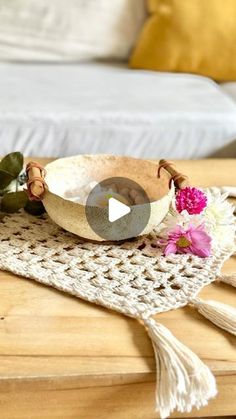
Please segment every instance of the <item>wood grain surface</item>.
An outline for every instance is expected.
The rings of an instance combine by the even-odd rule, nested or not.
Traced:
[[[154,405],[155,377],[155,365],[151,343],[144,328],[135,320],[64,294],[50,288],[5,272],[0,272],[0,419],[7,419],[147,419],[159,418]],[[176,414],[171,417],[236,416],[236,339],[201,317],[197,312],[190,308],[184,308],[158,315],[158,320],[166,326],[185,344],[198,354],[211,368],[217,379],[219,394],[209,405],[199,411],[195,410],[187,415]],[[176,162],[178,169],[189,177],[192,184],[201,186],[220,185],[236,186],[236,159],[183,161]],[[201,297],[214,299],[236,306],[235,289],[229,286],[217,283],[206,287],[201,293]],[[224,264],[223,271],[228,273],[236,271],[236,257],[232,258]],[[38,159],[44,165],[46,160]]]

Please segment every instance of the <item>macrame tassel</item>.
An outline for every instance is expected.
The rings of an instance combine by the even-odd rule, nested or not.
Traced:
[[[220,281],[230,285],[234,287],[236,287],[236,273],[232,273],[234,274],[229,274],[221,275],[219,278]]]
[[[217,392],[216,388],[215,379],[209,368],[199,359],[197,355],[176,339],[168,329],[162,325],[158,323],[152,318],[143,319],[143,320],[153,344],[155,354],[157,369],[157,381],[156,398],[157,408],[162,419],[166,418],[176,409],[180,412],[190,412],[193,406],[199,408],[206,405],[209,399],[215,396]]]
[[[210,300],[204,301],[198,298],[196,298],[191,301],[200,314],[201,314],[216,325],[221,328],[234,335],[236,335],[236,309],[232,307],[219,302]]]

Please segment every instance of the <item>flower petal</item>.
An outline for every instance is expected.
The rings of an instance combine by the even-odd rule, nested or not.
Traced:
[[[167,245],[164,250],[164,255],[166,256],[172,253],[177,253],[177,247],[175,243],[171,243],[167,244]]]
[[[198,248],[193,246],[189,246],[191,247],[189,248],[191,253],[203,258],[208,257],[211,255],[211,251],[210,247],[208,248]]]
[[[208,247],[211,242],[211,238],[206,232],[199,230],[194,230],[196,231],[192,231],[190,235],[190,240],[195,247],[199,248]]]

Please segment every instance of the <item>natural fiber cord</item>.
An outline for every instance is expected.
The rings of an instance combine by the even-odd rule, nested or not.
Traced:
[[[219,278],[220,281],[225,283],[234,287],[236,287],[236,273],[232,274],[221,275]]]
[[[157,368],[157,381],[156,396],[157,408],[159,411],[162,419],[167,417],[176,409],[180,412],[190,412],[193,406],[200,408],[206,405],[208,400],[216,395],[217,391],[214,376],[206,365],[200,360],[198,356],[175,338],[167,328],[150,318],[144,321],[153,345],[157,365],[159,370]]]
[[[236,309],[225,304],[218,302],[209,300],[205,301],[199,298],[196,298],[191,301],[198,312],[217,326],[221,328],[234,335],[236,335]]]

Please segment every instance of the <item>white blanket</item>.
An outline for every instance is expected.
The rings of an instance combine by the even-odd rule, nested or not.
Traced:
[[[0,155],[15,150],[20,150],[30,156],[66,156],[82,153],[110,153],[152,158],[164,157],[169,158],[200,158],[212,155],[236,138],[236,103],[224,93],[218,85],[209,79],[198,76],[129,70],[124,67],[108,64],[46,65],[0,64]]]

